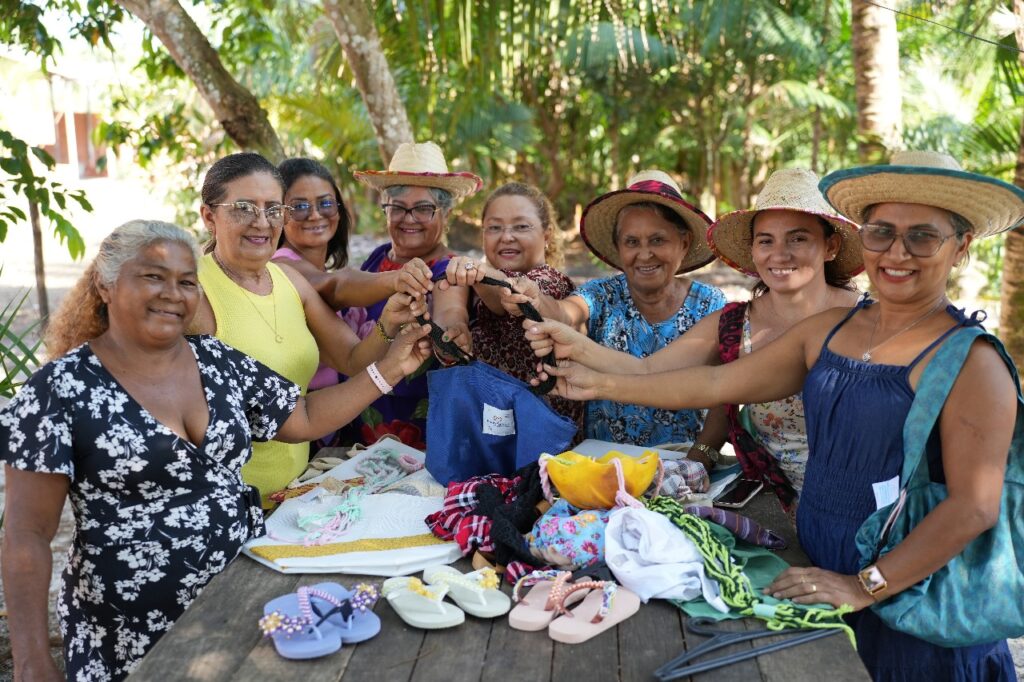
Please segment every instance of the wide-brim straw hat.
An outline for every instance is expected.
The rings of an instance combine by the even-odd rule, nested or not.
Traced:
[[[707,237],[710,247],[726,264],[750,276],[758,276],[752,256],[752,230],[755,216],[762,211],[783,210],[796,211],[819,217],[833,226],[841,238],[842,244],[833,262],[838,272],[848,276],[856,275],[863,270],[862,248],[857,236],[858,226],[835,212],[822,195],[818,188],[819,179],[815,173],[807,169],[794,168],[777,171],[770,176],[758,196],[753,209],[733,211],[722,216],[710,226]]]
[[[386,171],[367,170],[354,172],[354,176],[359,182],[378,190],[393,186],[419,186],[440,188],[450,193],[457,199],[468,197],[482,188],[482,179],[469,172],[450,172],[443,153],[439,146],[431,141],[423,143],[402,143],[396,150]]]
[[[864,209],[879,203],[909,203],[938,207],[961,215],[972,225],[975,237],[984,237],[1005,231],[1024,223],[1024,190],[1003,181],[980,174],[964,171],[956,160],[946,154],[930,151],[906,151],[894,154],[889,164],[855,168],[834,172],[824,177],[819,186],[822,193],[838,212],[858,223],[864,223]]]
[[[590,202],[586,208],[581,219],[580,231],[583,241],[593,253],[606,263],[619,270],[623,269],[616,246],[613,241],[613,232],[619,212],[627,206],[638,203],[651,202],[665,206],[681,216],[693,235],[688,253],[676,273],[680,274],[699,268],[716,259],[707,243],[706,230],[711,221],[702,211],[684,199],[676,182],[667,174],[659,170],[646,170],[640,172],[628,181],[627,188],[602,195]]]

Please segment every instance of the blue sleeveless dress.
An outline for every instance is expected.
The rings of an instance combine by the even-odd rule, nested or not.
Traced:
[[[856,312],[874,302],[864,299],[830,332],[804,384],[804,403],[810,454],[797,519],[799,541],[814,566],[850,576],[862,568],[854,541],[858,528],[877,509],[872,485],[899,477],[903,460],[902,429],[915,394],[908,379],[916,364],[960,325],[951,328],[906,366],[870,364],[835,354],[827,348],[833,336]],[[858,653],[874,680],[917,682],[1015,681],[1016,677],[1012,658],[1005,641],[960,648],[941,647],[887,627],[869,608],[847,617],[857,636]],[[931,470],[941,476],[941,449],[936,428],[925,448]],[[965,320],[962,311],[948,305],[947,312],[962,324]]]

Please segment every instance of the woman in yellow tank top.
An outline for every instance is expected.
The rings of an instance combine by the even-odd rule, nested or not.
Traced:
[[[212,334],[299,385],[305,391],[320,361],[351,377],[382,356],[401,325],[413,319],[409,307],[413,297],[396,293],[386,305],[378,332],[361,341],[349,327],[337,317],[303,276],[287,265],[270,263],[290,207],[283,204],[283,183],[276,167],[257,153],[237,153],[220,159],[210,168],[203,183],[201,216],[213,239],[199,263],[199,279],[205,294],[189,331]],[[267,497],[303,472],[308,462],[309,443],[290,444],[272,441],[254,444],[252,459],[242,468],[244,482],[259,488],[265,506],[269,506]]]

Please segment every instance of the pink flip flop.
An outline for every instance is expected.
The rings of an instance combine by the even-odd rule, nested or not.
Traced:
[[[640,609],[640,599],[635,593],[610,581],[585,581],[573,585],[563,593],[561,601],[555,603],[554,608],[557,613],[564,614],[553,620],[548,627],[549,636],[556,641],[569,644],[575,644],[584,642],[634,615]],[[565,601],[576,592],[590,590],[580,605],[570,611],[566,610]]]
[[[558,614],[555,609],[556,603],[565,601],[566,595],[570,605],[579,601],[585,597],[585,591],[576,591],[569,594],[565,582],[573,575],[570,571],[547,570],[538,570],[526,575],[518,580],[513,591],[513,601],[518,604],[509,612],[509,624],[511,628],[527,631],[538,631],[544,629]],[[532,586],[528,594],[529,601],[520,597],[520,588]]]

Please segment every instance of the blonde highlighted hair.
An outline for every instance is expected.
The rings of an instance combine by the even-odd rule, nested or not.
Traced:
[[[191,234],[174,224],[152,220],[132,220],[114,229],[103,241],[96,256],[71,290],[50,322],[46,333],[45,344],[49,358],[60,357],[72,349],[104,333],[109,326],[106,307],[100,295],[100,286],[109,287],[116,282],[125,263],[135,258],[150,245],[160,242],[181,243],[192,252],[197,262],[200,256],[199,247]]]
[[[536,186],[518,182],[509,182],[499,187],[489,195],[485,203],[481,216],[484,221],[491,204],[495,199],[505,196],[520,196],[529,200],[535,209],[543,230],[547,238],[545,246],[545,261],[547,265],[559,269],[564,263],[564,256],[561,243],[561,234],[557,225],[557,213],[550,199]]]

